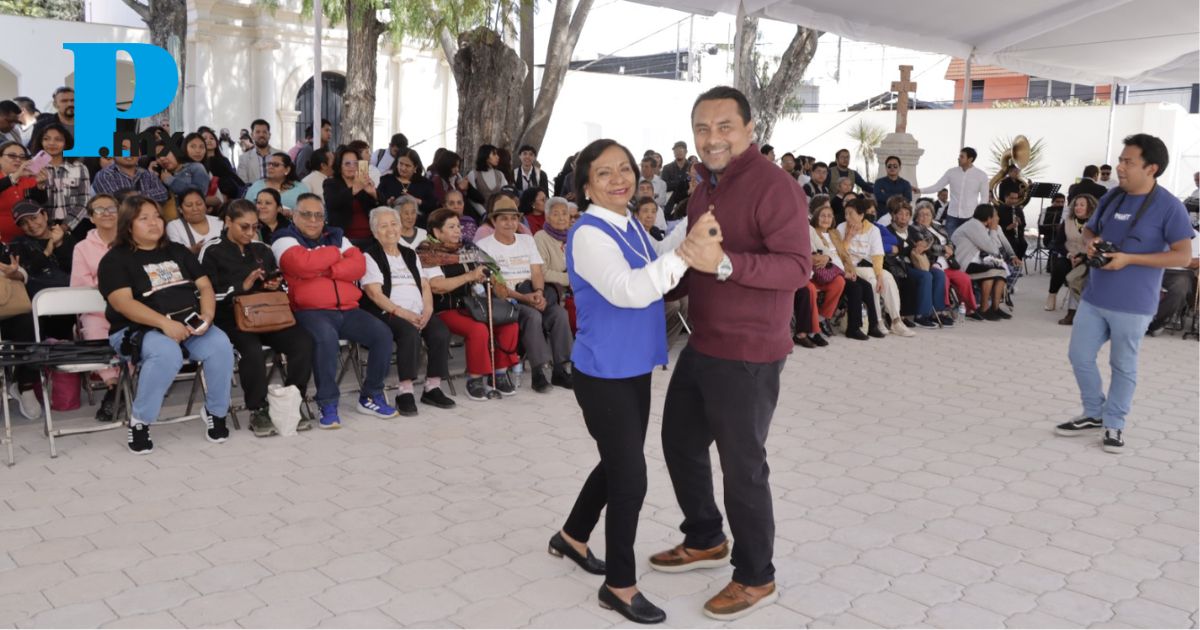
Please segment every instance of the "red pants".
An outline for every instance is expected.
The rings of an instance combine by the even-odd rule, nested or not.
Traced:
[[[465,341],[467,372],[471,375],[484,375],[507,368],[517,363],[518,357],[516,350],[518,343],[518,324],[515,322],[494,327],[495,331],[495,369],[493,370],[488,351],[488,328],[486,324],[476,321],[463,310],[448,310],[436,313],[452,334],[464,337]]]
[[[953,287],[964,305],[968,313],[975,311],[977,307],[970,277],[963,270],[954,270],[946,269],[945,274],[947,280],[946,285],[946,304],[950,304],[949,293],[950,288]]]
[[[825,293],[819,311],[820,316],[826,319],[832,319],[836,311],[839,302],[845,288],[845,278],[839,274],[833,281],[823,284],[819,284],[812,280],[812,285],[820,292]]]

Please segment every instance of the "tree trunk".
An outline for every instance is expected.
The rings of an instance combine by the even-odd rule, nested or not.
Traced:
[[[347,32],[347,57],[346,90],[344,94],[344,111],[342,123],[341,136],[345,141],[364,140],[374,146],[374,114],[376,99],[378,43],[385,26],[375,17],[375,3],[370,0],[346,0]],[[320,81],[321,77],[314,77],[314,81]]]
[[[179,111],[179,115],[174,117],[178,120],[183,120],[181,109],[186,101],[182,96],[182,91],[186,85],[186,58],[187,12],[186,0],[148,0],[148,4],[135,0],[124,0],[125,4],[135,11],[147,25],[150,35],[151,43],[172,52],[170,41],[173,34],[177,39],[177,47],[173,56],[178,66],[179,80],[176,96],[168,109],[152,117],[156,124],[170,121],[172,112]],[[172,129],[172,132],[185,131],[182,129]]]
[[[755,142],[761,145],[770,141],[774,126],[816,52],[820,31],[800,26],[781,59],[780,63],[774,74],[765,86],[761,84],[753,48],[757,38],[758,19],[739,15],[739,30],[735,52],[735,75],[737,79],[737,88],[747,96],[756,120],[755,133]]]
[[[518,54],[505,44],[498,33],[482,26],[459,36],[458,49],[452,64],[457,86],[458,102],[457,151],[467,164],[472,160],[476,150],[481,144],[491,144],[500,147],[514,147],[515,132],[520,126],[524,116],[519,87],[525,75],[525,66]]]
[[[534,51],[535,38],[534,29],[534,0],[520,0],[519,14],[520,24],[519,28],[520,44],[520,55],[526,67],[525,79],[522,85],[522,107],[526,113],[532,112],[534,104],[533,89],[535,58]]]
[[[572,0],[557,0],[541,83],[541,87],[536,102],[520,135],[519,145],[529,144],[535,147],[540,147],[548,128],[555,102],[565,80],[575,45],[592,6],[594,0],[581,0],[572,14],[571,8]]]

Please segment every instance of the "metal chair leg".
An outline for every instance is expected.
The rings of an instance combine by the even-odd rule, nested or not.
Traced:
[[[55,438],[52,423],[51,404],[50,406],[51,394],[46,369],[38,369],[43,395],[44,421],[44,430],[49,443],[50,453],[52,459],[57,457]]]
[[[11,467],[15,465],[15,458],[12,434],[11,420],[9,402],[7,390],[8,385],[7,370],[4,368],[0,368],[0,394],[3,398],[4,432],[4,436],[3,440],[6,446],[8,459],[8,466]]]

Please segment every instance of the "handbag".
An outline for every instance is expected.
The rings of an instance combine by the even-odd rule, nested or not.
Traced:
[[[518,318],[517,306],[505,299],[493,296],[491,300],[492,317],[490,322],[495,326],[517,322]],[[472,292],[463,299],[463,303],[469,314],[474,320],[485,324],[489,323],[488,314],[488,299],[486,295],[477,295]]]
[[[836,280],[837,277],[841,276],[843,272],[835,265],[831,263],[827,263],[824,267],[814,269],[812,279],[815,284],[825,285]]]
[[[0,275],[0,320],[6,319],[31,312],[31,302],[25,286],[22,282]]]
[[[286,293],[279,291],[268,291],[234,296],[233,305],[235,323],[240,331],[250,333],[264,333],[275,332],[295,325],[295,319]]]
[[[889,272],[895,279],[906,279],[908,276],[906,265],[896,255],[885,255],[883,263],[884,270]]]

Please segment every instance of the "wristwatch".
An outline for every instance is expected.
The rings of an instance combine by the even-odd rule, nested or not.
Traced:
[[[729,278],[733,271],[732,263],[728,255],[724,254],[722,259],[717,268],[716,275],[717,282],[724,282]]]

